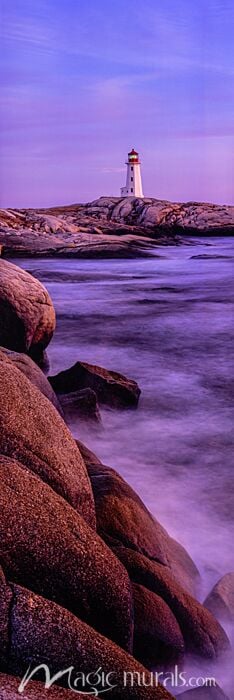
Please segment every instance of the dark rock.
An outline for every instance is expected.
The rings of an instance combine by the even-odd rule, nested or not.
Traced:
[[[17,266],[0,259],[0,313],[1,319],[0,340],[0,344],[9,349],[21,352],[33,353],[34,357],[40,357],[43,351],[51,340],[55,327],[55,313],[53,305],[49,295],[47,291],[39,281]]]
[[[0,243],[2,255],[8,257],[53,257],[95,259],[113,259],[117,258],[130,259],[134,259],[140,257],[150,257],[155,242],[144,233],[137,229],[119,238],[115,233],[115,227],[112,226],[111,234],[103,229],[103,232],[97,236],[93,231],[93,227],[88,226],[85,232],[70,233],[60,232],[55,235],[41,231],[33,231],[30,229],[19,229],[16,234],[13,230],[0,230]]]
[[[77,416],[82,420],[90,420],[96,423],[101,423],[101,418],[96,393],[92,389],[88,388],[86,389],[79,390],[65,394],[58,394],[59,399],[66,419],[69,420]],[[50,391],[53,391],[52,386]]]
[[[18,353],[7,349],[3,347],[0,347],[0,351],[6,354],[9,358],[28,379],[40,390],[42,394],[47,397],[59,412],[62,413],[62,410],[60,404],[56,395],[52,388],[50,383],[47,379],[42,371],[38,366],[29,356],[22,353]]]
[[[209,687],[207,686],[194,688],[181,694],[179,697],[182,700],[229,700],[226,695],[218,685]]]
[[[233,259],[233,256],[226,255],[210,254],[201,254],[197,255],[193,255],[190,259],[212,259],[217,260],[215,259],[222,260],[228,260]]]
[[[71,686],[75,689],[74,682],[79,673],[95,674],[99,668],[106,675],[110,673],[110,683],[115,686],[109,695],[115,700],[140,700],[170,700],[172,696],[161,686],[157,688],[143,686],[145,673],[145,682],[151,680],[148,672],[138,662],[108,639],[104,638],[93,629],[75,617],[65,609],[17,585],[11,585],[12,601],[8,613],[9,626],[8,665],[7,672],[13,672],[22,677],[29,665],[36,667],[41,663],[45,663],[49,667],[51,675],[61,670],[74,666],[74,672],[71,677]],[[131,688],[131,678],[127,677],[126,688],[124,681],[124,675],[126,671],[134,674],[134,682]],[[139,689],[137,673],[142,679],[142,686]],[[91,692],[90,684],[86,690]],[[62,680],[66,685],[66,678]],[[91,683],[94,678],[92,674]]]
[[[0,524],[0,558],[7,577],[63,605],[124,647],[131,651],[133,626],[132,613],[132,592],[127,572],[119,561],[95,532],[87,525],[83,519],[64,499],[59,496],[46,484],[20,464],[9,458],[0,457],[0,477],[1,481],[0,498],[1,519]]]
[[[215,659],[229,650],[229,642],[223,629],[210,612],[187,593],[177,582],[175,578],[171,575],[166,567],[151,560],[139,553],[121,546],[114,548],[115,553],[128,571],[132,581],[141,584],[161,597],[167,604],[173,613],[178,623],[183,634],[186,649],[194,654],[211,659]]]
[[[224,575],[215,585],[210,593],[205,600],[204,605],[207,608],[219,619],[226,622],[234,622],[234,572],[231,572]]]
[[[184,640],[178,623],[171,610],[161,597],[139,584],[133,584],[134,612],[134,643],[133,650],[134,656],[147,666],[151,668],[156,666],[165,668],[173,662],[177,664],[184,652]]]
[[[136,382],[127,378],[119,373],[86,363],[78,362],[70,368],[54,376],[48,377],[55,392],[59,394],[65,394],[89,387],[96,392],[99,402],[115,408],[125,408],[137,406],[140,394],[140,390]]]
[[[199,581],[199,574],[190,557],[181,545],[171,538],[163,527],[155,520],[136,493],[116,471],[94,460],[94,456],[84,453],[84,457],[94,493],[98,531],[102,538],[110,545],[119,543],[139,552],[156,561],[167,566],[180,583],[192,593],[196,593]]]
[[[0,673],[0,700],[17,700],[21,697],[25,700],[72,700],[72,692],[59,687],[55,685],[46,690],[44,684],[40,682],[34,681],[29,682],[26,686],[23,695],[19,695],[18,688],[23,678],[17,677],[19,678],[6,674]],[[78,700],[92,700],[93,696],[81,694],[76,692],[75,698]]]
[[[76,443],[83,458],[87,469],[92,465],[99,465],[103,466],[100,459],[85,445],[80,440],[76,440]]]
[[[10,457],[15,457],[32,471],[36,473],[58,493],[64,497],[85,519],[90,525],[95,526],[95,511],[92,491],[85,465],[76,444],[64,422],[52,404],[29,380],[4,353],[0,353],[0,423],[1,427],[0,440],[0,452]]]
[[[48,375],[50,368],[50,361],[47,353],[45,349],[41,354],[40,357],[36,356],[35,359],[35,361],[39,367],[45,375]],[[33,351],[31,351],[31,355],[32,359],[34,359],[34,355]]]
[[[10,609],[12,602],[12,592],[6,582],[4,574],[0,565],[0,650],[1,664],[5,663],[8,654],[9,646],[9,629],[8,610]]]

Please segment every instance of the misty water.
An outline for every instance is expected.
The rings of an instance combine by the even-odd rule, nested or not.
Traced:
[[[119,371],[136,380],[142,391],[138,409],[126,411],[102,410],[102,429],[83,424],[74,417],[71,427],[74,434],[94,450],[104,463],[113,466],[135,489],[156,518],[188,549],[203,577],[202,600],[221,575],[234,569],[233,552],[234,530],[233,524],[232,419],[233,334],[234,258],[234,242],[229,238],[202,240],[178,247],[157,248],[155,252],[159,257],[124,260],[36,259],[16,261],[45,284],[53,300],[57,315],[57,329],[48,350],[52,374],[72,365],[77,360],[86,361]],[[197,259],[191,257],[203,254],[209,257]]]

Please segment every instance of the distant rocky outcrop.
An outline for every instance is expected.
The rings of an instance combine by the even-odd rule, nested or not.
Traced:
[[[107,198],[103,197],[85,206],[88,215],[99,219],[106,217],[108,221],[121,223],[145,228],[148,232],[153,230],[156,234],[161,232],[180,233],[202,235],[200,234],[229,233],[234,234],[234,206],[218,205],[207,203],[190,202],[186,203],[174,203],[164,200],[159,200],[152,198]]]
[[[153,198],[136,198],[100,197],[99,199],[87,204],[78,204],[33,210],[0,210],[0,243],[2,254],[7,256],[14,255],[46,256],[57,255],[77,257],[135,257],[139,255],[149,255],[153,245],[179,244],[181,235],[234,235],[234,206],[192,202],[184,203],[174,203]]]

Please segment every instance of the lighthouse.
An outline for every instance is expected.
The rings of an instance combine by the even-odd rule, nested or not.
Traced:
[[[128,154],[128,159],[126,163],[127,169],[126,186],[121,188],[121,196],[124,197],[138,197],[143,198],[143,194],[142,185],[140,164],[139,155],[133,148]]]

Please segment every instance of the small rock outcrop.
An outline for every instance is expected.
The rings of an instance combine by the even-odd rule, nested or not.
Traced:
[[[92,388],[87,388],[64,394],[59,394],[59,403],[61,404],[65,418],[69,421],[71,419],[77,416],[81,420],[85,421],[90,420],[95,423],[101,423],[101,417],[96,393]],[[54,394],[52,387],[51,390]]]
[[[140,389],[135,381],[127,378],[123,375],[114,371],[106,369],[102,367],[82,362],[77,362],[70,368],[65,370],[54,376],[49,377],[50,382],[54,390],[58,394],[67,394],[79,390],[89,388],[93,390],[96,394],[100,403],[116,408],[128,408],[137,406],[140,394]]]
[[[47,291],[43,285],[31,275],[18,267],[4,260],[0,260],[0,316],[1,320],[0,331],[0,345],[12,350],[29,353],[35,359],[40,358],[51,339],[55,328],[55,313],[53,305],[49,295]]]
[[[204,606],[210,610],[216,617],[222,621],[233,623],[234,621],[234,572],[231,572],[224,575],[215,585],[212,590],[209,594],[204,602]]]

